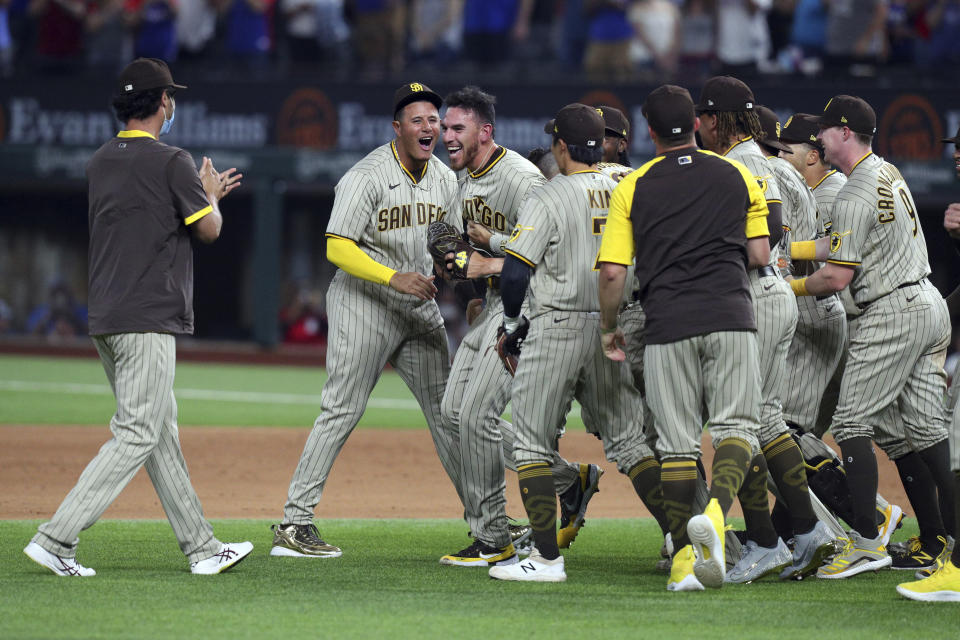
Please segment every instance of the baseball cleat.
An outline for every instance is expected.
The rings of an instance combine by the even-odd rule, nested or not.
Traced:
[[[523,556],[529,556],[533,548],[532,529],[529,525],[525,525],[508,518],[508,529],[510,536],[512,542],[518,555]]]
[[[241,542],[237,543],[224,543],[218,552],[207,558],[190,564],[192,574],[205,575],[212,575],[222,573],[237,565],[253,551],[253,545],[249,542]]]
[[[688,535],[691,541],[696,558],[693,565],[695,576],[704,587],[717,588],[722,587],[726,571],[724,548],[725,529],[723,513],[716,498],[712,498],[708,504],[703,514],[693,516],[689,521],[687,527]]]
[[[943,551],[939,554],[933,566],[922,569],[915,572],[915,577],[919,580],[929,577],[945,565],[951,558],[955,545],[955,539],[948,535],[946,541]]]
[[[489,569],[489,576],[494,579],[512,581],[551,582],[564,582],[566,578],[563,555],[552,560],[548,560],[542,557],[535,548],[526,560],[503,566],[494,566]]]
[[[321,538],[317,527],[313,524],[302,525],[292,524],[271,525],[271,529],[275,532],[270,555],[280,557],[333,558],[339,557],[343,554],[340,548],[328,544]]]
[[[476,539],[470,546],[456,553],[443,556],[439,562],[443,565],[477,567],[488,567],[515,564],[519,559],[513,544],[509,543],[504,547],[499,548],[489,546]]]
[[[748,540],[743,547],[743,555],[733,568],[727,572],[724,581],[728,583],[746,584],[760,579],[773,573],[779,573],[791,564],[792,560],[791,552],[782,539],[778,537],[776,546],[771,548],[762,547],[752,540]]]
[[[818,521],[813,529],[806,533],[796,535],[794,539],[794,547],[792,555],[792,565],[788,567],[779,576],[784,579],[802,579],[816,572],[828,557],[836,552],[835,541],[827,527],[822,521]]]
[[[654,568],[656,572],[669,574],[671,572],[672,564],[672,555],[674,551],[671,532],[665,534],[664,541],[660,551],[660,558],[656,563]]]
[[[947,545],[947,540],[942,536],[937,536],[936,541],[926,541],[916,537],[910,538],[906,553],[892,557],[892,568],[899,570],[922,570],[932,568],[936,566],[937,559],[944,551]]]
[[[914,600],[930,602],[960,602],[960,569],[949,560],[929,577],[913,582],[899,584],[896,589],[901,596]]]
[[[868,571],[876,571],[890,566],[893,559],[888,555],[880,537],[872,539],[865,539],[853,530],[845,541],[843,550],[834,557],[830,563],[819,568],[816,577],[826,579],[844,579]]]
[[[85,567],[76,562],[75,558],[62,557],[54,554],[48,551],[35,542],[31,542],[22,550],[28,557],[38,564],[45,567],[58,576],[65,576],[86,577],[95,576],[96,572],[94,569]]]
[[[691,545],[687,545],[679,550],[673,558],[667,585],[667,591],[703,591],[704,587],[697,578],[694,573],[694,566],[695,556]]]
[[[595,493],[599,491],[598,487],[600,479],[605,471],[597,465],[593,464],[580,464],[579,477],[572,487],[559,497],[561,516],[557,539],[559,548],[569,548],[584,524],[587,505]]]
[[[903,516],[903,511],[899,506],[892,504],[888,504],[885,509],[881,510],[878,507],[877,511],[881,514],[882,520],[878,526],[878,530],[881,538],[884,545],[887,546],[894,531],[901,527]]]

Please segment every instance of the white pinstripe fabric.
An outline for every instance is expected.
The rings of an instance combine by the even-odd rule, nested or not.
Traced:
[[[951,469],[954,471],[960,471],[960,412],[957,411],[957,407],[960,402],[960,380],[957,376],[960,372],[960,360],[958,360],[958,364],[954,369],[952,377],[952,383],[949,389],[946,404],[945,424],[948,430],[950,440],[951,460]]]
[[[50,521],[40,526],[33,541],[52,553],[65,557],[74,557],[79,533],[95,523],[141,467],[145,466],[183,553],[193,562],[209,557],[219,550],[221,543],[215,538],[210,523],[204,518],[199,499],[192,486],[179,442],[177,422],[177,409],[173,391],[176,357],[175,338],[170,334],[132,333],[92,337],[117,401],[117,410],[109,424],[113,435],[87,466]]]

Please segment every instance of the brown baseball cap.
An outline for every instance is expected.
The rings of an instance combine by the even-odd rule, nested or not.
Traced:
[[[865,101],[859,97],[841,94],[830,99],[824,109],[823,113],[814,119],[819,127],[827,128],[837,126],[845,126],[856,133],[873,136],[876,132],[876,116],[872,107]]]
[[[622,111],[614,107],[606,105],[601,105],[597,107],[600,112],[605,124],[605,133],[624,138],[629,137],[630,125],[628,120]]]
[[[598,109],[581,103],[572,103],[564,107],[557,113],[555,118],[549,121],[544,128],[545,133],[556,135],[568,144],[593,148],[600,148],[604,135],[604,121]]]
[[[763,138],[757,142],[769,147],[788,153],[792,153],[792,149],[781,142],[781,126],[778,115],[772,110],[765,106],[758,105],[755,107],[763,134]]]
[[[427,101],[431,103],[439,110],[443,103],[443,98],[424,84],[416,82],[411,82],[401,86],[395,91],[393,100],[394,106],[394,118],[400,110],[407,105],[419,101]]]
[[[693,101],[688,91],[682,87],[666,84],[655,88],[647,97],[642,107],[642,112],[650,127],[658,136],[667,137],[693,132],[696,118]]]
[[[755,99],[751,89],[742,81],[732,76],[715,76],[708,79],[702,88],[699,101],[696,106],[696,112],[703,112],[728,111],[735,112],[750,111],[754,109]]]
[[[822,143],[816,138],[819,131],[819,127],[815,120],[815,116],[804,113],[796,113],[789,118],[781,129],[780,136],[781,142],[793,144],[806,143],[816,148],[821,151],[823,150]]]
[[[959,126],[957,132],[954,137],[950,138],[946,138],[942,139],[942,142],[947,143],[953,143],[960,146],[960,128]]]
[[[153,89],[171,87],[178,89],[186,89],[187,87],[174,82],[168,66],[163,60],[155,58],[137,58],[128,64],[121,72],[118,82],[118,94],[122,95],[131,94]]]

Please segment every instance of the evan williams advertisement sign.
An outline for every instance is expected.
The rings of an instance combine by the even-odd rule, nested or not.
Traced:
[[[366,152],[393,137],[390,103],[394,86],[359,84],[305,84],[283,81],[264,83],[213,82],[184,78],[190,89],[178,93],[176,122],[166,142],[187,148],[255,149],[276,146],[328,151]],[[60,146],[99,146],[119,128],[110,109],[111,83],[84,77],[29,79],[0,83],[0,140],[10,144]],[[541,127],[561,105],[575,101],[619,107],[632,120],[630,150],[635,164],[654,155],[640,108],[652,87],[640,86],[603,88],[584,86],[549,87],[526,84],[482,87],[497,96],[496,141],[522,153],[550,142]],[[880,154],[895,160],[935,161],[946,156],[940,139],[945,131],[954,131],[960,121],[960,108],[952,91],[899,87],[897,91],[854,86],[842,89],[868,100],[878,114],[878,133],[873,146]],[[758,101],[770,106],[784,118],[795,112],[820,113],[830,91],[816,85],[783,87],[758,83],[751,86]],[[422,78],[442,94],[459,87]],[[699,87],[690,86],[693,96],[698,95]]]

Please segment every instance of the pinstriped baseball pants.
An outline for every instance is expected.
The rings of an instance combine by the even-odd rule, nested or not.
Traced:
[[[130,333],[92,337],[117,402],[117,409],[110,423],[113,436],[87,466],[50,521],[40,526],[33,541],[51,553],[65,557],[74,557],[79,533],[95,523],[142,466],[146,468],[183,553],[193,562],[209,557],[219,550],[221,543],[215,538],[210,523],[204,518],[199,498],[192,486],[178,437],[177,408],[173,392],[176,356],[174,335],[151,333]]]

